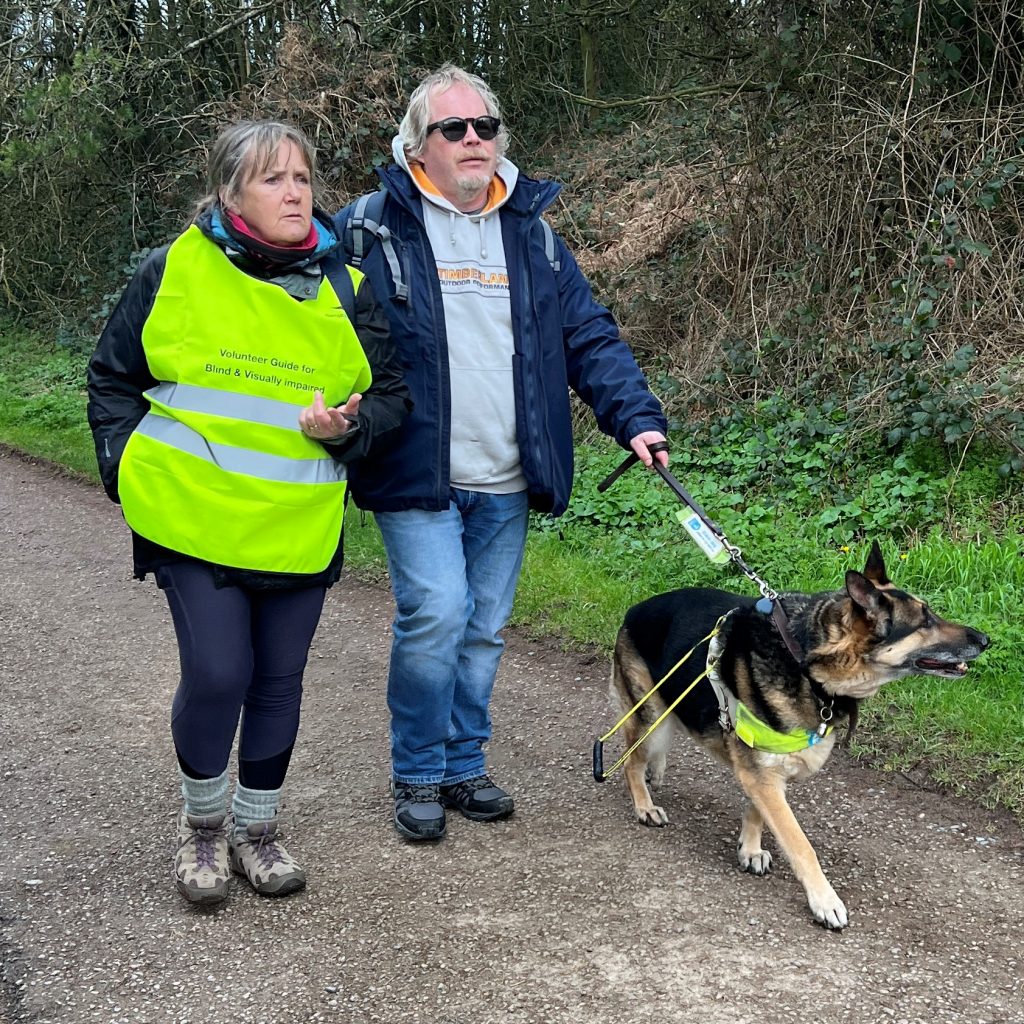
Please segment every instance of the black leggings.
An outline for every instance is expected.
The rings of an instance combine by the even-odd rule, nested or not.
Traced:
[[[181,679],[173,700],[171,730],[179,762],[187,775],[196,778],[214,778],[225,771],[241,714],[239,745],[239,781],[253,789],[277,789],[283,783],[299,723],[303,675],[312,639],[320,617],[326,591],[324,586],[284,590],[260,590],[237,586],[215,587],[212,568],[201,563],[183,562],[160,567],[156,580],[168,599],[179,647]]]

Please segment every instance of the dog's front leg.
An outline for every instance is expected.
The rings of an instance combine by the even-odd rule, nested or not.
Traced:
[[[737,778],[756,811],[771,830],[805,890],[809,907],[816,920],[827,928],[840,930],[848,924],[847,910],[822,871],[817,855],[796,819],[785,795],[785,782],[776,775],[757,773],[737,766]],[[745,818],[744,827],[754,824],[754,819]],[[743,850],[743,833],[741,833],[741,851]],[[744,866],[741,852],[740,863]]]

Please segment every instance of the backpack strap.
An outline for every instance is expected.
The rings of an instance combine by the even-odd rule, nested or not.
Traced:
[[[545,255],[555,275],[560,272],[560,261],[557,257],[553,230],[542,216],[537,222],[542,232]]]
[[[381,191],[365,193],[356,200],[352,213],[345,226],[345,240],[349,245],[351,256],[349,263],[359,269],[367,250],[372,244],[372,240],[368,241],[365,234],[366,224],[366,211],[370,201],[376,195],[381,194]],[[377,209],[373,220],[379,223],[379,215],[381,211]]]
[[[399,260],[396,253],[390,230],[381,223],[384,205],[387,198],[387,190],[382,186],[378,191],[367,193],[359,197],[353,205],[353,210],[344,227],[344,240],[350,256],[349,263],[358,269],[375,241],[379,242],[384,257],[388,264],[395,287],[395,298],[401,301],[408,300],[408,286],[404,281]]]
[[[354,329],[356,322],[356,312],[355,308],[356,300],[355,291],[351,276],[343,260],[330,258],[326,260],[325,274],[332,286],[351,324]]]
[[[408,298],[408,286],[405,282],[390,230],[381,223],[384,205],[387,198],[387,188],[382,186],[379,190],[366,193],[359,197],[352,206],[352,212],[344,226],[344,239],[349,257],[348,262],[358,270],[376,240],[381,246],[382,253],[388,265],[395,288],[395,299],[406,302]],[[545,256],[555,274],[559,273],[561,268],[557,253],[553,230],[544,218],[540,218],[536,225],[541,233]]]

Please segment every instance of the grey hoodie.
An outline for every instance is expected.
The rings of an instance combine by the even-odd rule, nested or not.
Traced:
[[[517,442],[512,362],[514,349],[508,277],[498,211],[504,199],[483,213],[466,215],[442,197],[424,190],[410,168],[400,137],[393,141],[394,158],[421,190],[425,228],[435,259],[442,296],[448,348],[451,400],[450,480],[453,487],[495,493],[511,493],[526,489]],[[506,197],[513,191],[520,172],[504,157],[498,161],[497,174],[506,185]]]

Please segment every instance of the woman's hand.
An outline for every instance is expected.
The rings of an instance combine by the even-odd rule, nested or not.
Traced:
[[[360,393],[353,393],[342,407],[325,407],[321,391],[316,391],[313,403],[299,414],[299,426],[304,434],[313,439],[323,441],[336,440],[344,435],[355,421],[362,397]]]

